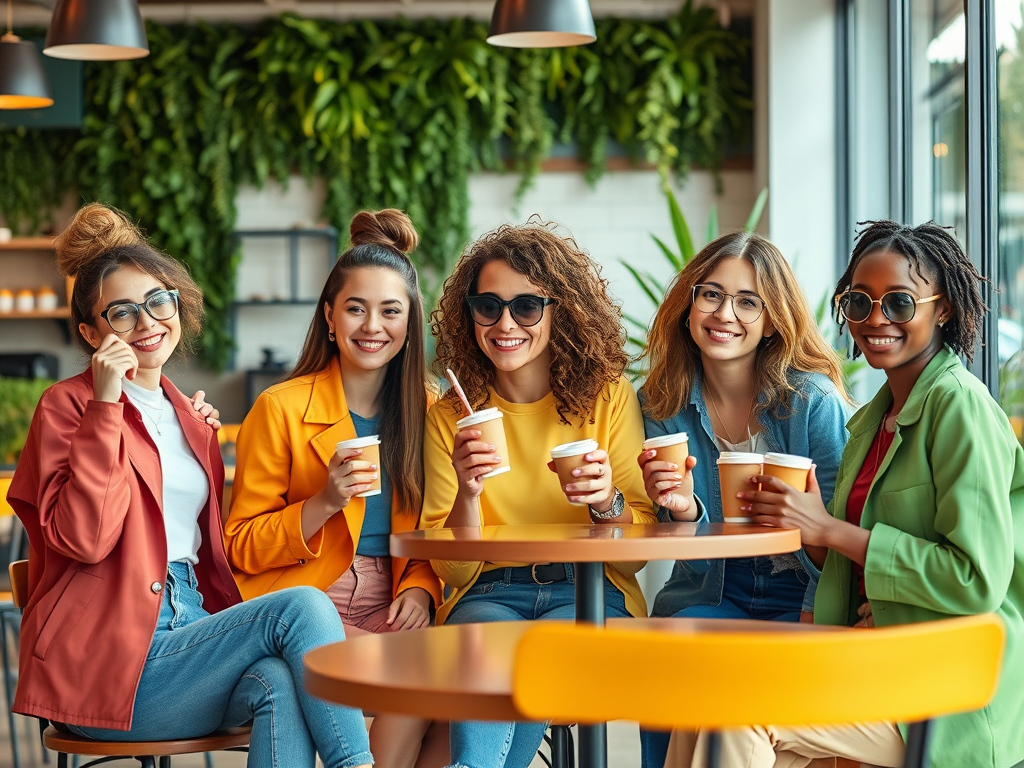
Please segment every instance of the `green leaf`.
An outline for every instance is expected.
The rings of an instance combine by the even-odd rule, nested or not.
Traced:
[[[745,225],[744,229],[749,232],[753,232],[757,227],[768,199],[768,189],[763,187],[757,198]]]

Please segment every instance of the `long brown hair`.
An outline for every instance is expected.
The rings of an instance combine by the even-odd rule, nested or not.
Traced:
[[[646,412],[657,421],[671,418],[688,403],[691,390],[703,365],[700,350],[685,324],[690,314],[694,286],[702,284],[722,258],[746,258],[754,267],[758,294],[765,302],[765,310],[776,332],[761,342],[756,352],[754,375],[757,391],[766,394],[766,402],[758,404],[758,413],[767,411],[784,418],[789,412],[791,396],[796,390],[788,376],[790,370],[825,374],[830,378],[849,403],[850,399],[843,381],[840,358],[819,331],[795,275],[782,253],[768,240],[754,233],[739,231],[721,236],[704,247],[675,277],[653,321],[645,354],[650,372],[643,387]]]
[[[181,342],[175,352],[191,351],[201,332],[204,315],[203,296],[184,264],[152,247],[137,227],[121,211],[94,202],[81,208],[64,231],[54,241],[59,273],[75,279],[71,300],[72,324],[80,347],[91,355],[95,350],[81,334],[79,326],[83,324],[95,326],[94,308],[102,291],[103,281],[125,265],[132,265],[159,281],[165,288],[179,291],[178,308],[181,330]]]
[[[475,292],[479,274],[485,264],[500,259],[556,301],[546,311],[552,314],[550,343],[551,355],[550,381],[561,420],[567,424],[569,415],[591,421],[593,408],[602,389],[620,378],[629,359],[623,349],[625,336],[620,308],[612,302],[607,290],[607,281],[600,276],[600,268],[571,237],[558,234],[558,225],[533,217],[524,225],[503,225],[469,245],[445,283],[438,309],[431,314],[431,329],[437,340],[435,369],[441,376],[447,367],[454,371],[474,408],[484,405],[495,382],[495,369],[476,341],[473,322],[465,299]],[[453,408],[458,406],[452,391],[446,394]]]
[[[382,460],[403,509],[409,514],[419,515],[424,480],[423,457],[423,427],[427,404],[424,341],[424,312],[417,272],[407,255],[418,245],[419,238],[411,221],[405,213],[395,208],[377,211],[362,211],[356,214],[350,225],[351,248],[341,255],[329,275],[322,291],[298,361],[289,375],[290,379],[326,371],[339,353],[337,344],[330,339],[324,308],[333,305],[352,271],[362,268],[389,269],[401,277],[404,282],[409,303],[407,338],[405,345],[389,363],[381,391],[380,431]]]

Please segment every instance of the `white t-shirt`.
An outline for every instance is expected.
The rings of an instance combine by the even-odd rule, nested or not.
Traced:
[[[161,388],[153,391],[141,387],[125,379],[122,384],[129,400],[141,414],[143,423],[157,447],[163,476],[162,507],[166,535],[168,562],[187,560],[198,564],[198,551],[202,541],[198,518],[209,497],[209,485],[204,469],[195,456],[186,440],[175,410]]]

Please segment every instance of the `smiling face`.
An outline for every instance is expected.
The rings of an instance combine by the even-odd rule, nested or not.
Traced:
[[[944,297],[936,301],[918,304],[913,318],[905,323],[894,323],[885,317],[879,304],[872,304],[871,313],[864,322],[847,324],[852,337],[870,365],[889,374],[905,372],[915,378],[942,347],[942,332],[938,322],[950,314],[950,305]],[[858,263],[852,275],[851,289],[863,291],[876,301],[889,291],[903,291],[918,299],[928,298],[940,292],[937,276],[923,266],[922,271],[929,282],[924,281],[909,259],[901,254],[886,250],[865,254]]]
[[[343,376],[346,371],[372,371],[384,368],[402,349],[407,339],[410,301],[402,277],[389,268],[364,267],[351,270],[332,304],[325,305],[324,310],[329,329],[333,328],[339,352]]]
[[[125,264],[104,279],[99,298],[93,307],[93,325],[82,323],[79,328],[83,336],[93,348],[98,348],[105,337],[114,332],[107,320],[101,317],[101,313],[116,305],[123,304],[141,304],[155,294],[168,288],[161,281],[131,264]],[[165,320],[156,320],[142,308],[134,330],[115,334],[122,340],[131,346],[139,361],[140,375],[151,371],[158,379],[161,368],[172,355],[181,338],[181,326],[179,312]]]
[[[732,294],[735,298],[726,296],[717,310],[706,313],[697,308],[696,304],[691,305],[688,317],[690,334],[699,348],[705,366],[716,361],[720,362],[748,360],[752,367],[759,344],[763,337],[772,335],[774,329],[769,319],[767,307],[752,323],[742,323],[737,319],[732,302],[743,302],[745,297],[759,298],[755,268],[748,259],[734,257],[721,258],[700,285],[717,293]]]
[[[550,378],[551,351],[549,347],[552,317],[552,307],[545,308],[541,321],[529,327],[520,326],[512,317],[509,308],[505,307],[498,322],[491,326],[484,326],[474,323],[475,338],[480,348],[495,367],[499,380],[503,375],[536,376],[538,381],[548,382]],[[513,270],[505,261],[493,260],[483,266],[477,278],[476,294],[491,294],[505,301],[524,295],[546,297],[545,291],[532,283],[522,274]]]

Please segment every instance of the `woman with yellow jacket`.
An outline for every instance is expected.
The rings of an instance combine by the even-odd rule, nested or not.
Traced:
[[[420,513],[423,484],[422,430],[427,401],[422,301],[415,268],[406,255],[418,242],[417,232],[404,212],[391,209],[356,214],[350,227],[352,247],[338,259],[325,284],[299,360],[289,379],[262,392],[239,430],[233,502],[225,528],[227,552],[242,595],[246,599],[296,585],[312,585],[325,591],[339,610],[347,636],[418,628],[429,625],[431,608],[441,604],[440,584],[428,563],[389,556],[389,533],[414,530]],[[447,760],[447,728],[433,728],[421,751],[430,721],[378,714],[369,733],[377,768],[443,765]],[[364,459],[362,448],[336,448],[340,441],[379,435],[380,466]],[[381,493],[367,496],[379,479]]]

